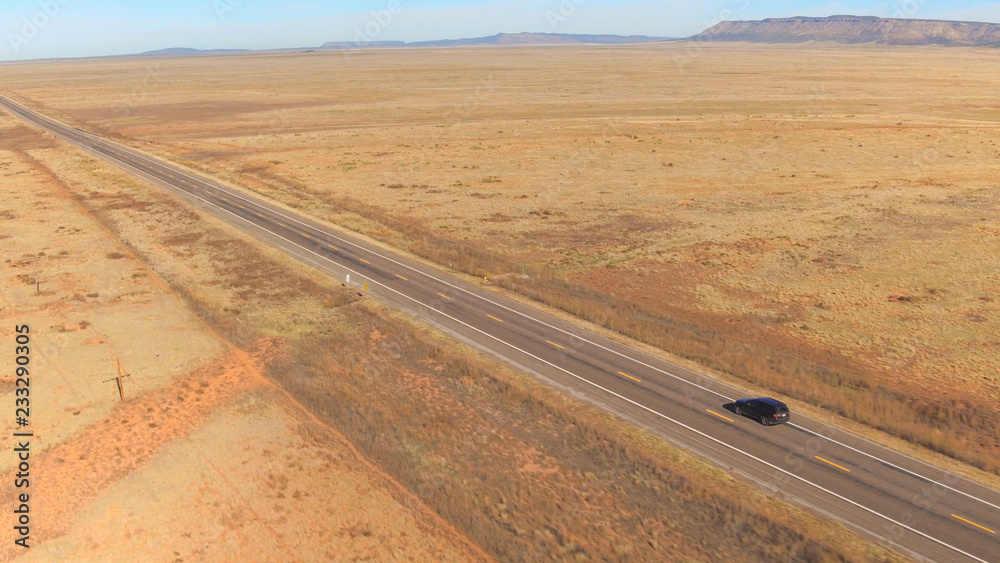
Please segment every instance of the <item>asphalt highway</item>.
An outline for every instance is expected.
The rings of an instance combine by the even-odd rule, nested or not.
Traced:
[[[554,316],[310,219],[307,215],[267,201],[171,163],[46,118],[1,96],[0,105],[17,117],[186,200],[331,275],[357,289],[398,308],[577,397],[596,404],[755,483],[770,492],[829,516],[911,557],[924,560],[1000,562],[1000,493],[823,423],[793,412],[791,423],[769,427],[731,412],[731,402],[747,395],[740,390],[592,332]]]

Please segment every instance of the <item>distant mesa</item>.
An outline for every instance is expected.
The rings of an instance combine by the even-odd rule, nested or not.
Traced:
[[[353,41],[327,42],[318,47],[294,48],[298,51],[313,52],[319,50],[349,50],[375,48],[399,48],[492,45],[500,46],[513,45],[578,45],[585,44],[618,45],[633,44],[675,40],[676,38],[653,37],[641,35],[626,36],[612,35],[565,34],[545,33],[525,33],[516,34],[500,33],[486,37],[413,42],[409,43],[402,41]],[[249,49],[220,49],[204,50],[192,48],[176,47],[138,53],[134,55],[121,55],[128,57],[172,57],[253,52]],[[277,49],[277,51],[284,51],[293,49]]]
[[[491,45],[560,45],[599,44],[608,45],[645,43],[671,40],[670,38],[636,35],[630,36],[544,33],[534,33],[525,32],[516,34],[504,33],[483,37],[413,42],[389,41],[327,42],[320,48],[327,49],[347,49],[389,47],[437,47]]]
[[[416,42],[408,45],[413,46],[444,46],[467,45],[524,45],[553,44],[633,44],[666,41],[671,38],[637,35],[628,36],[610,35],[565,34],[545,33],[533,33],[524,32],[516,34],[500,33],[492,36],[465,39]]]
[[[854,44],[976,46],[1000,47],[1000,24],[956,21],[881,18],[872,16],[837,15],[826,17],[805,17],[771,18],[758,21],[730,21],[722,22],[689,39],[711,41],[735,41],[778,44],[782,43],[825,42]],[[504,33],[483,37],[412,42],[396,41],[351,41],[327,42],[306,52],[318,50],[347,50],[377,48],[411,48],[418,47],[566,45],[622,45],[674,41],[678,38],[637,35],[626,36],[614,35],[539,33],[523,32],[519,33]],[[142,53],[134,56],[181,56],[248,52],[248,49],[221,49],[205,50],[175,47]]]
[[[327,42],[318,48],[323,49],[355,49],[361,47],[368,47],[372,48],[385,47],[402,47],[406,46],[406,43],[402,41],[372,41],[370,42]]]
[[[190,48],[175,47],[139,53],[137,56],[180,56],[206,54],[233,53],[244,52],[248,52],[248,49],[219,49],[205,50]]]
[[[868,16],[839,15],[827,17],[806,17],[774,18],[757,21],[729,21],[720,23],[692,38],[699,40],[724,41],[740,41],[764,43],[800,43],[810,41],[821,41],[853,44],[870,43],[890,45],[918,45],[981,46],[1000,47],[1000,25],[991,23],[905,19],[890,19]]]

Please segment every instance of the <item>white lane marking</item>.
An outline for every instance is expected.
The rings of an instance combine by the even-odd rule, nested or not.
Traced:
[[[500,339],[398,291],[383,285],[382,287],[462,325],[489,338],[493,339],[525,355],[552,367],[641,409],[673,423],[694,433],[798,480],[837,498],[950,549],[982,563],[989,563],[984,560],[893,519],[768,462],[667,416],[624,396],[614,392]],[[308,249],[209,201],[194,194],[190,195],[231,215],[277,237],[296,247],[358,275],[362,275],[348,267]]]
[[[363,247],[353,242],[275,210],[271,211],[294,222],[359,249],[366,251],[431,279],[511,312],[604,350],[623,358],[730,401],[735,400],[723,394],[612,349],[574,334],[473,292],[453,284],[394,259]],[[791,426],[866,456],[901,471],[997,509],[1000,509],[1000,506],[935,480],[899,466],[883,459],[791,422]],[[222,187],[213,186],[217,189],[229,195],[255,205],[258,203]],[[899,452],[893,452],[937,471],[942,470],[920,460]],[[142,158],[166,170],[166,166],[140,153],[136,153]],[[178,169],[177,173],[207,185],[206,181],[193,177]],[[109,142],[101,138],[92,136],[98,143],[113,147]],[[855,437],[868,442],[872,442],[860,437]]]
[[[530,320],[628,360],[729,401],[736,400],[719,392],[605,346],[574,334],[559,327],[550,324],[473,292],[387,256],[361,246],[334,233],[323,231],[321,229],[275,210],[275,213],[287,219],[336,239],[342,242],[380,257],[426,277]],[[811,434],[866,456],[901,471],[999,510],[1000,506],[910,470],[904,468],[870,453],[860,450],[829,437],[791,422],[790,426],[801,429]],[[915,458],[899,452],[893,452],[938,471],[942,470]],[[255,203],[239,194],[223,189],[226,193],[249,202]]]
[[[696,434],[800,481],[828,494],[943,546],[982,563],[988,562],[940,540],[886,516],[795,474],[781,468],[727,443],[667,416],[589,380],[506,342],[501,339],[421,302],[416,299],[382,284],[381,287],[485,336],[503,344],[517,351],[624,401]],[[300,245],[295,242],[256,224],[247,219],[198,196],[191,194],[196,198],[258,228],[275,236],[298,248],[360,276],[361,273]]]
[[[789,426],[795,427],[815,436],[825,439],[840,446],[865,456],[922,480],[929,482],[994,508],[1000,510],[1000,506],[960,490],[954,488],[948,485],[929,478],[880,458],[874,455],[856,448],[793,423],[789,423]],[[901,453],[898,454],[922,463],[926,463]],[[858,438],[867,441],[863,438]]]

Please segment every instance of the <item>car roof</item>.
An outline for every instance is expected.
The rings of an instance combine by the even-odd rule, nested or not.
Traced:
[[[786,406],[785,404],[772,398],[768,398],[764,397],[765,398],[760,398],[754,399],[758,402],[766,404],[777,407],[780,406]]]

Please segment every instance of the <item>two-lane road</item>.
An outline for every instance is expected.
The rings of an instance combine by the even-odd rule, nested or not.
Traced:
[[[22,120],[46,130],[96,156],[172,192],[232,224],[343,281],[349,273],[353,284],[368,284],[369,294],[404,310],[470,344],[619,415],[773,491],[830,516],[905,553],[934,561],[1000,561],[1000,493],[793,412],[792,423],[771,428],[732,413],[728,405],[745,394],[734,388],[579,327],[568,322],[322,224],[303,215],[162,160],[53,121],[0,96],[0,105]]]

